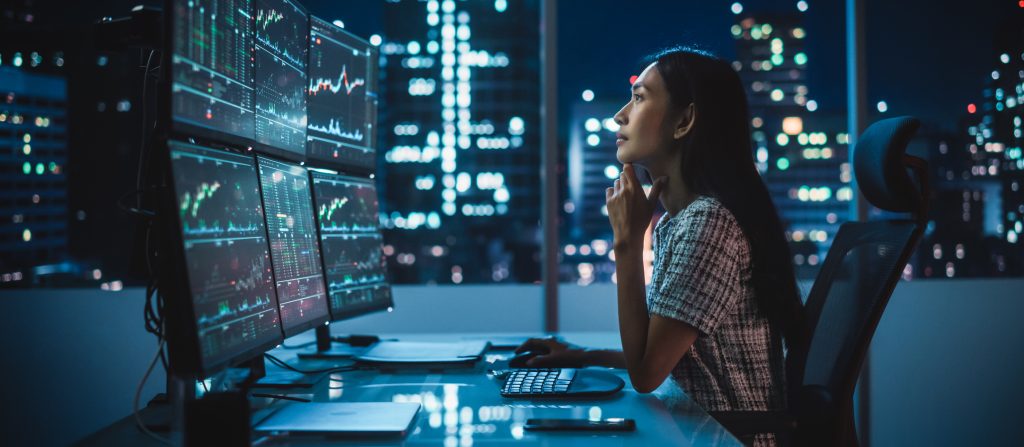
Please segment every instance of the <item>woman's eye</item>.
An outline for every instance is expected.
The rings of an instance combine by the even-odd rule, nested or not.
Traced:
[[[638,94],[635,94],[633,95],[634,101],[639,101],[641,98],[642,97]]]

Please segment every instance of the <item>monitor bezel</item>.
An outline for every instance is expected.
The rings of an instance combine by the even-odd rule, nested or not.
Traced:
[[[260,170],[261,164],[261,158],[289,165],[303,169],[309,182],[309,199],[313,214],[314,230],[316,234],[318,254],[318,263],[320,267],[324,293],[324,298],[327,310],[324,315],[290,328],[285,326],[280,301],[280,294],[277,290],[277,284],[276,271],[271,270],[274,278],[275,293],[278,298],[278,312],[281,319],[281,328],[285,338],[296,335],[331,321],[330,304],[330,298],[326,280],[326,274],[323,270],[324,265],[322,251],[319,240],[319,229],[316,214],[315,201],[313,197],[313,188],[312,179],[309,174],[309,169],[302,165],[291,161],[276,159],[270,156],[259,154],[254,157],[259,185],[261,201],[264,211],[264,222],[267,235],[268,249],[272,266],[275,262],[270,239],[269,216],[264,195],[262,181],[263,175]]]
[[[331,304],[330,290],[328,288],[328,308],[332,322],[346,320],[376,312],[393,310],[394,304],[394,297],[388,270],[385,266],[384,272],[386,279],[383,284],[388,290],[388,299],[379,303],[358,307],[350,311],[346,310],[337,312]],[[313,201],[318,243],[320,247],[322,267],[324,274],[325,283],[329,284],[327,277],[327,267],[324,255],[323,239],[321,231],[320,219],[316,211],[317,207],[317,194],[315,186],[316,174],[372,183],[376,192],[376,183],[374,178],[361,177],[333,172],[325,172],[321,170],[307,169],[310,177],[310,182]],[[378,225],[377,232],[381,238],[383,244],[383,233]]]

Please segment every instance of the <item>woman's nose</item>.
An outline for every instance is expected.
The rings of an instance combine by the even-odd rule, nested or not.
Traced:
[[[626,124],[627,120],[626,119],[626,115],[624,112],[627,106],[625,106],[617,112],[613,117],[613,121],[617,124],[621,126]]]

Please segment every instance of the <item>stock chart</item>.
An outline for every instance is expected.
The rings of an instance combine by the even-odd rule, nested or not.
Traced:
[[[320,232],[325,272],[332,313],[335,317],[390,300],[390,288],[387,283],[386,266],[383,251],[383,241],[380,233],[376,191],[372,180],[315,172],[313,172],[313,184],[316,210]]]
[[[311,21],[310,36],[308,103],[307,154],[312,159],[346,164],[372,170],[375,164],[375,130],[377,109],[376,70],[378,59],[376,47],[319,18],[313,17]]]
[[[277,304],[255,163],[251,157],[172,141],[170,147],[172,174],[183,241],[186,268],[204,365],[215,364],[280,338],[281,332]]]
[[[173,4],[174,16],[173,26],[172,79],[172,108],[175,121],[250,139],[254,138],[253,80],[251,40],[252,26],[249,18],[250,0],[175,0]],[[153,65],[159,65],[154,59]]]
[[[328,305],[317,240],[308,172],[302,167],[258,156],[260,180],[270,244],[270,250],[281,313],[282,323],[286,336],[292,335],[293,330],[302,331],[309,322],[326,319],[328,315]]]
[[[259,142],[304,158],[305,152],[307,119],[306,114],[306,73],[309,36],[308,32],[309,20],[305,12],[296,4],[288,0],[256,0],[253,12],[255,60],[254,77],[255,139]]]

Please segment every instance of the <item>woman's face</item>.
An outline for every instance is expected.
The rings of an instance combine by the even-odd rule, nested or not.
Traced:
[[[620,163],[634,163],[645,167],[656,163],[670,152],[675,127],[670,119],[670,98],[664,82],[656,67],[656,62],[646,67],[633,84],[631,100],[615,114],[614,119],[620,126],[616,141],[618,148],[615,155]]]

